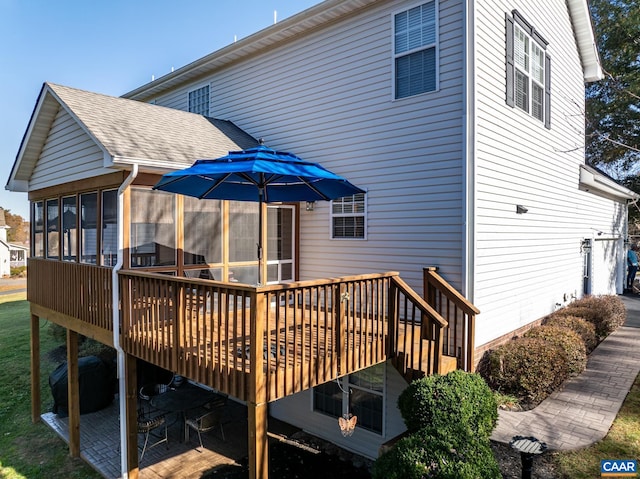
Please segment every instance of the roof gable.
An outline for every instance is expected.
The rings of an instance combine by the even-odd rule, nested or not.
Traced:
[[[125,168],[135,162],[143,169],[163,170],[179,168],[191,165],[196,159],[222,156],[231,150],[245,149],[257,145],[257,140],[229,121],[213,119],[187,112],[49,83],[44,83],[11,172],[6,188],[15,191],[28,191],[28,182],[47,140],[52,123],[60,108],[64,109],[82,128],[104,153],[104,167]]]

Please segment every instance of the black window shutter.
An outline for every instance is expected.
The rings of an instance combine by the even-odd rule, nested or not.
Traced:
[[[505,13],[506,25],[506,105],[513,107],[514,105],[514,73],[515,75],[514,67],[514,37],[513,39],[514,32],[514,19],[507,13]]]
[[[551,60],[549,55],[545,53],[545,92],[544,115],[545,128],[549,129],[551,128],[551,112],[550,108],[551,102]]]

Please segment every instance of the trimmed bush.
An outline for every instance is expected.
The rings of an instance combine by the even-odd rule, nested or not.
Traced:
[[[434,375],[414,381],[402,392],[398,400],[398,406],[409,432],[424,431],[435,436],[446,438],[471,437],[485,439],[489,438],[497,422],[497,404],[493,393],[480,375],[457,370],[444,375]]]
[[[568,311],[564,314],[553,314],[546,319],[545,325],[565,327],[570,329],[578,333],[584,342],[587,354],[594,350],[598,343],[598,338],[595,332],[595,327],[591,322],[579,317],[570,315],[570,311]]]
[[[540,338],[555,346],[560,347],[566,355],[568,368],[570,376],[575,376],[582,372],[586,367],[587,361],[586,347],[584,342],[578,333],[566,327],[550,325],[536,326],[524,334],[528,338]]]
[[[495,390],[516,396],[532,403],[538,403],[544,399],[567,379],[569,375],[569,370],[566,359],[566,355],[562,349],[549,343],[542,339],[521,337],[510,341],[489,352],[486,376],[487,381]]]
[[[487,440],[469,438],[461,442],[451,441],[444,437],[429,435],[423,430],[399,441],[393,449],[379,457],[374,464],[372,471],[372,479],[498,479],[502,477],[498,464]]]
[[[601,340],[624,324],[626,317],[626,309],[622,301],[619,297],[611,295],[604,295],[602,296],[586,296],[573,302],[565,308],[571,315],[582,317],[593,323],[596,329],[596,333]]]

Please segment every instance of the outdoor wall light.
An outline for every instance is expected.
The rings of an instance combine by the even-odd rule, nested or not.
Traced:
[[[307,201],[306,204],[306,211],[314,211],[315,201]]]
[[[521,205],[516,205],[516,213],[519,214],[523,214],[528,212],[528,210],[525,206]]]

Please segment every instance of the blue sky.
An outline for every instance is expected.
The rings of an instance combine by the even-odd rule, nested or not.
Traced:
[[[0,155],[0,206],[28,219],[28,203],[26,194],[9,192],[4,189],[42,84],[46,81],[115,96],[119,96],[169,72],[233,42],[273,24],[275,10],[280,21],[320,2],[320,0],[184,0],[180,1],[170,0],[0,0]]]

